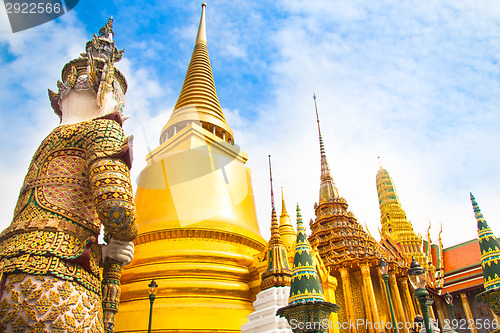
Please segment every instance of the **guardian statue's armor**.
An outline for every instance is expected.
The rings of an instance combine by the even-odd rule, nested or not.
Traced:
[[[0,286],[0,331],[15,332],[42,331],[55,332],[103,332],[102,297],[109,299],[108,306],[118,306],[110,303],[119,297],[118,283],[108,286],[105,280],[102,296],[100,269],[104,257],[101,252],[109,250],[96,244],[102,224],[109,244],[114,243],[115,249],[107,254],[126,264],[131,260],[133,248],[130,242],[136,237],[135,210],[129,172],[131,165],[131,153],[130,142],[123,132],[121,115],[127,84],[121,73],[114,67],[114,63],[120,60],[123,52],[116,49],[113,39],[112,18],[87,45],[85,53],[64,67],[58,93],[48,91],[53,109],[61,118],[61,124],[46,137],[34,155],[19,196],[11,225],[0,234],[0,271],[2,275]],[[112,260],[104,270],[115,267],[118,262]]]

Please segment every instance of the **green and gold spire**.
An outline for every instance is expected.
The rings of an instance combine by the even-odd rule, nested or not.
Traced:
[[[474,196],[470,192],[470,199],[471,199],[477,222],[478,233],[481,255],[481,261],[484,279],[484,287],[486,292],[493,289],[500,287],[500,245],[483,216]]]
[[[268,244],[268,253],[267,257],[268,265],[267,270],[262,274],[261,291],[273,287],[290,286],[291,272],[288,265],[286,251],[281,238],[280,235],[277,218],[274,202],[274,198],[272,180],[271,160],[269,155],[270,182],[271,190],[272,217],[271,215],[271,237]]]
[[[282,204],[282,209],[279,221],[279,232],[284,245],[288,248],[291,248],[295,242],[296,238],[296,234],[289,216],[286,209],[283,191],[283,188],[281,188]]]
[[[322,137],[320,127],[316,98],[315,93],[313,96],[314,100],[317,120],[320,147],[321,161],[321,174],[320,193],[319,204],[323,201],[328,201],[334,198],[339,198],[338,191],[331,175],[330,169],[327,160]]]
[[[160,141],[162,143],[174,135],[180,130],[192,122],[197,123],[205,129],[215,135],[232,144],[234,144],[233,134],[225,119],[223,112],[218,99],[208,54],[207,43],[205,17],[205,10],[206,4],[202,4],[202,12],[195,46],[182,89],[180,95],[169,120],[162,130]]]
[[[295,253],[292,274],[290,295],[289,300],[289,304],[299,303],[309,301],[325,301],[317,271],[314,264],[309,243],[305,234],[305,229],[302,220],[299,205],[297,205],[297,236],[295,248]]]

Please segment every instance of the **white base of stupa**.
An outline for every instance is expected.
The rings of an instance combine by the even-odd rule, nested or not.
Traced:
[[[290,290],[290,286],[284,287],[272,287],[262,291],[256,295],[256,299],[253,304],[254,312],[247,316],[248,322],[243,325],[241,329],[241,333],[293,333],[285,318],[277,317],[276,313],[278,309],[288,305],[288,301]]]

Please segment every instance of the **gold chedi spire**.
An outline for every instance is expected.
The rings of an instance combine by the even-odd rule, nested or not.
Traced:
[[[319,202],[328,201],[334,198],[339,198],[338,191],[332,177],[327,160],[320,128],[320,125],[316,100],[316,94],[313,95],[315,105],[316,115],[318,127],[319,138],[321,159],[321,174],[320,195]]]
[[[281,188],[282,204],[282,211],[280,216],[279,225],[279,232],[282,240],[286,248],[289,249],[294,245],[296,238],[296,234],[289,216],[286,209],[284,197],[283,192],[283,188]]]
[[[272,182],[271,160],[269,155],[270,182],[271,190],[272,216],[271,219],[271,237],[268,244],[268,254],[267,258],[268,266],[267,270],[262,275],[261,289],[264,290],[273,287],[281,287],[290,285],[291,277],[291,271],[288,266],[286,250],[281,239],[278,224],[274,202],[274,198]]]
[[[197,123],[210,132],[229,143],[234,144],[233,134],[225,119],[223,112],[218,99],[208,54],[207,45],[205,14],[205,9],[206,5],[202,3],[202,13],[195,46],[182,89],[180,95],[169,120],[162,130],[160,138],[160,143],[162,143],[185,127],[191,123]]]

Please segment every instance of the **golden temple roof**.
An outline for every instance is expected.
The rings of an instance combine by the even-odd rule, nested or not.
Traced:
[[[177,133],[181,129],[192,122],[198,123],[202,127],[230,143],[234,143],[232,131],[226,122],[223,112],[218,99],[208,54],[207,45],[205,14],[205,10],[206,4],[202,4],[202,12],[195,46],[185,79],[180,95],[169,120],[162,130],[160,144]]]

